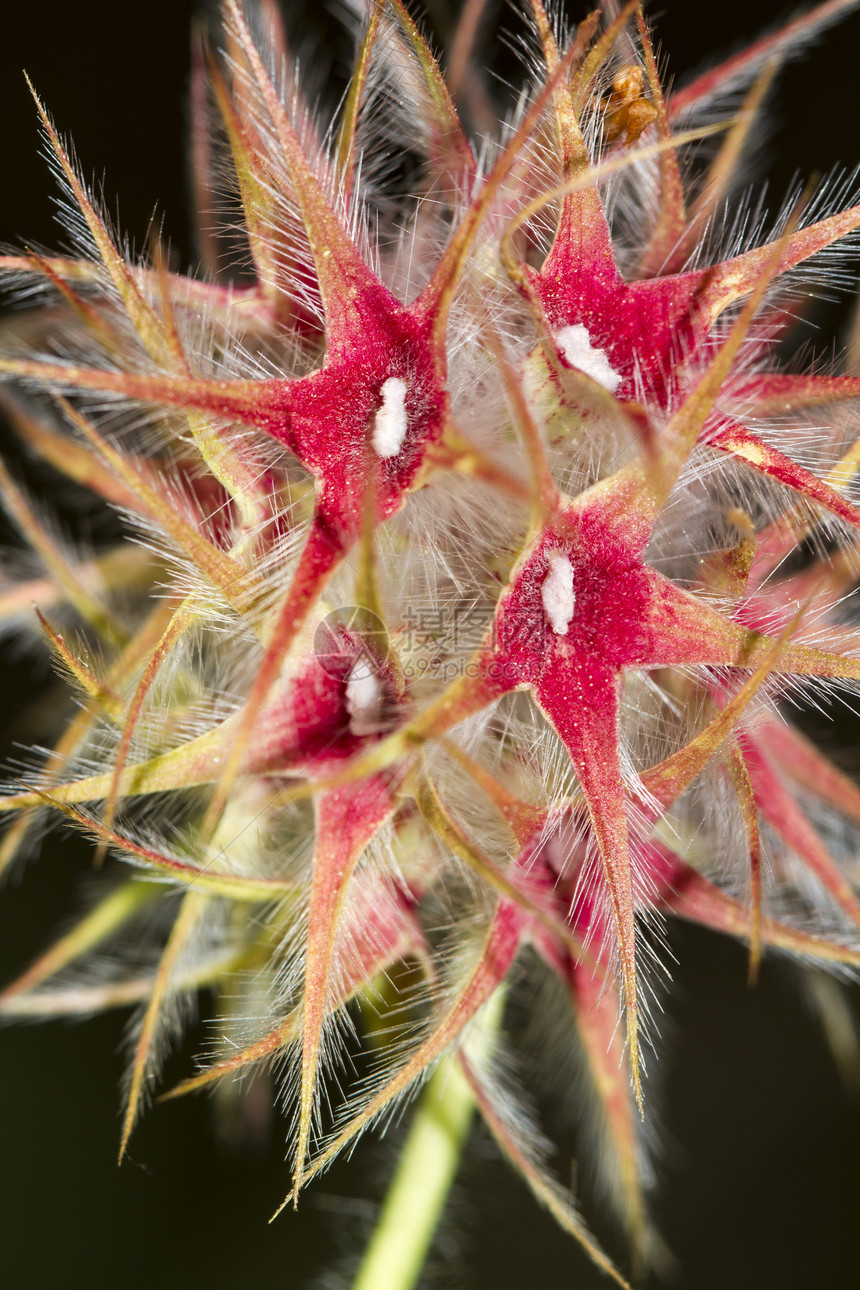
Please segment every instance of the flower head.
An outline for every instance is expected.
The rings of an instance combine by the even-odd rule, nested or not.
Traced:
[[[1,856],[9,864],[40,810],[59,813],[134,874],[110,885],[99,907],[0,996],[7,1015],[139,1005],[125,1105],[121,1155],[155,1077],[179,999],[212,990],[219,1055],[168,1095],[190,1092],[282,1058],[293,1167],[292,1198],[369,1125],[387,1120],[443,1058],[456,1062],[491,1133],[537,1196],[617,1282],[625,1284],[552,1174],[531,1112],[506,1077],[499,1003],[517,975],[553,980],[569,1002],[606,1143],[601,1162],[637,1255],[655,1251],[642,1184],[653,969],[669,914],[748,940],[752,975],[767,948],[849,972],[860,963],[860,900],[833,836],[860,826],[860,792],[794,727],[784,701],[860,681],[860,641],[849,610],[857,574],[857,377],[779,367],[776,347],[809,271],[855,246],[860,206],[822,212],[813,196],[792,202],[767,235],[721,245],[722,209],[774,60],[849,6],[829,2],[673,95],[664,94],[647,26],[636,0],[568,31],[533,0],[523,15],[541,66],[498,136],[477,143],[467,134],[435,58],[400,0],[364,8],[354,78],[333,128],[319,131],[291,77],[273,74],[286,50],[277,24],[260,43],[244,10],[227,0],[218,50],[198,55],[195,102],[212,112],[241,210],[245,276],[173,274],[158,243],[139,261],[114,238],[45,109],[38,109],[75,220],[76,256],[6,255],[0,265],[9,281],[45,295],[27,339],[0,358],[12,420],[37,453],[123,517],[123,540],[88,561],[55,540],[5,468],[0,486],[41,567],[0,604],[10,621],[33,598],[44,639],[78,690],[79,707],[46,763],[0,802],[12,822]],[[422,154],[423,184],[408,201],[383,198],[373,167],[382,128]],[[372,1071],[352,1080],[327,1075],[356,1024]],[[125,948],[115,979],[87,979],[86,955],[112,941]],[[154,964],[136,923],[156,910],[164,932]],[[748,89],[745,110],[714,126],[721,93]],[[216,184],[212,149],[198,148],[200,192]]]

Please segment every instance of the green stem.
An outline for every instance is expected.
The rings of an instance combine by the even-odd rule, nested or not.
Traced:
[[[433,1075],[422,1095],[377,1224],[352,1290],[411,1290],[418,1278],[455,1174],[471,1121],[474,1105],[473,1095],[454,1058],[446,1057]]]
[[[472,1119],[475,1100],[454,1053],[449,1053],[440,1063],[421,1096],[381,1213],[351,1290],[411,1290],[415,1286],[452,1185]],[[495,1035],[501,1015],[505,990],[498,988],[488,1010],[486,1039]]]

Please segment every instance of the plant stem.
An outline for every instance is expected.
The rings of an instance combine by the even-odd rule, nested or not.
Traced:
[[[448,1054],[440,1063],[422,1093],[381,1212],[351,1290],[411,1290],[415,1286],[444,1207],[468,1133],[474,1109],[474,1097],[453,1052]],[[488,1042],[498,1029],[505,991],[500,987],[488,1007],[481,1041]]]
[[[455,1174],[471,1121],[474,1105],[473,1095],[454,1058],[450,1056],[444,1059],[428,1083],[420,1100],[376,1227],[352,1290],[411,1290],[418,1278]]]

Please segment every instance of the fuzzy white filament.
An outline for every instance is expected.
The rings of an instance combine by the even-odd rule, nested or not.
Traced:
[[[616,390],[623,377],[613,369],[604,350],[593,347],[586,327],[580,323],[561,328],[555,335],[554,339],[561,355],[568,363],[586,374],[612,393]]]
[[[403,444],[408,426],[406,406],[406,398],[408,387],[406,381],[399,377],[391,377],[386,379],[381,388],[382,404],[376,413],[372,443],[374,449],[381,458],[389,458],[397,455]]]
[[[562,636],[566,635],[574,612],[575,598],[573,587],[573,568],[569,559],[559,552],[553,552],[548,556],[549,570],[542,584],[541,593],[544,610],[554,633]]]
[[[349,726],[352,735],[359,737],[378,731],[381,713],[383,692],[382,686],[369,660],[361,656],[353,665],[347,679],[345,697],[345,705],[350,719]]]

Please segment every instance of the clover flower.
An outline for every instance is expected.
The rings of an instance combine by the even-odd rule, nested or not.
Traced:
[[[205,992],[214,1052],[170,1097],[273,1069],[289,1128],[292,1200],[369,1126],[384,1127],[425,1083],[415,1134],[436,1098],[456,1110],[437,1183],[428,1157],[404,1167],[427,1186],[427,1231],[413,1238],[410,1270],[394,1269],[385,1222],[356,1285],[412,1284],[473,1105],[528,1187],[617,1284],[627,1285],[556,1176],[528,1089],[521,1089],[504,1007],[520,990],[554,989],[578,1041],[610,1204],[628,1234],[634,1266],[659,1262],[661,1247],[647,1213],[648,1070],[657,1059],[667,917],[686,918],[748,942],[751,978],[766,951],[851,976],[860,962],[856,865],[860,791],[794,724],[792,704],[857,688],[860,648],[852,600],[857,577],[857,376],[780,365],[779,346],[814,284],[846,281],[860,210],[824,191],[799,193],[771,223],[732,218],[735,176],[777,62],[851,6],[833,0],[667,95],[640,4],[606,5],[570,31],[537,0],[523,6],[527,75],[516,106],[496,132],[470,133],[426,41],[401,0],[360,6],[354,79],[331,126],[310,111],[273,8],[226,2],[219,39],[196,50],[194,151],[201,204],[228,185],[230,227],[210,232],[199,277],[176,274],[157,238],[136,258],[110,228],[65,143],[37,98],[76,253],[11,252],[0,259],[4,279],[35,311],[0,360],[4,405],[27,447],[121,519],[118,542],[88,555],[60,537],[5,467],[0,482],[8,512],[32,549],[30,575],[5,585],[0,612],[8,626],[37,628],[78,698],[60,742],[12,782],[0,810],[10,821],[0,858],[7,869],[47,814],[93,837],[105,887],[96,907],[0,995],[6,1017],[65,1015],[136,1006],[120,1156],[192,999]],[[405,195],[391,153],[420,162],[420,183]],[[487,92],[460,79],[467,114],[487,116]],[[218,239],[231,246],[239,276],[223,270]]]

